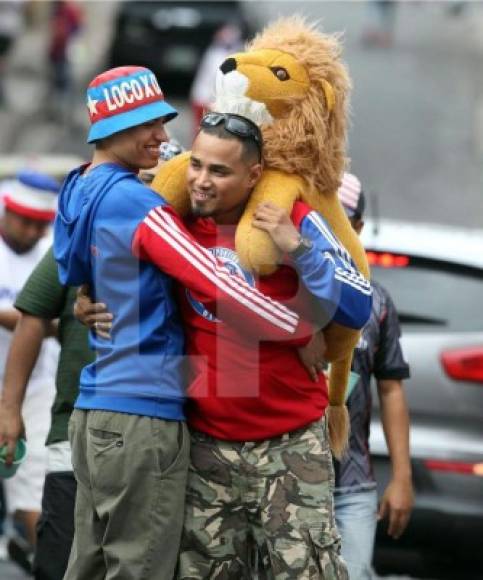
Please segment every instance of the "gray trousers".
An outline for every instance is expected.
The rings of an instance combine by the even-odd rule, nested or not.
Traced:
[[[75,515],[75,533],[65,580],[171,580],[176,566],[183,520],[187,472],[189,461],[189,435],[185,423],[113,412],[75,410],[69,423],[69,438],[71,443],[73,465],[77,483]]]

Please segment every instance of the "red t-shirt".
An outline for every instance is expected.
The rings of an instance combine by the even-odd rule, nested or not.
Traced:
[[[188,420],[191,427],[219,439],[246,441],[265,439],[300,428],[320,418],[328,403],[327,385],[322,374],[317,384],[312,381],[299,359],[296,347],[290,342],[261,342],[255,337],[241,336],[233,327],[220,321],[222,313],[216,318],[184,288],[180,293],[180,303],[186,333],[187,351],[190,356],[191,382],[188,391]],[[260,291],[292,308],[307,319],[311,318],[312,298],[299,282],[296,270],[287,264],[282,265],[274,274],[257,280],[240,267],[234,248],[234,226],[217,226],[212,219],[198,219],[186,222],[187,228],[199,243],[210,250],[232,272],[242,277],[251,285],[255,285]],[[311,209],[298,202],[292,216],[297,224]]]

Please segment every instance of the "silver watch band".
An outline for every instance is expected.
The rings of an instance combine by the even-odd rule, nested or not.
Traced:
[[[311,240],[302,236],[301,236],[298,244],[296,248],[288,254],[293,258],[297,258],[304,254],[312,248],[313,244]]]

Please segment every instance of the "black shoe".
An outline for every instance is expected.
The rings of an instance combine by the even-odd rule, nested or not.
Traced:
[[[7,544],[7,549],[10,559],[23,569],[27,574],[32,575],[33,551],[28,542],[19,536],[11,537]]]

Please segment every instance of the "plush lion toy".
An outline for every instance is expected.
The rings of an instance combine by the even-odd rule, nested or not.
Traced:
[[[296,200],[301,199],[324,216],[363,274],[369,274],[365,253],[338,200],[337,192],[346,164],[347,97],[350,87],[348,74],[340,59],[340,46],[336,37],[322,34],[299,17],[282,18],[265,29],[248,45],[246,52],[235,54],[221,65],[217,78],[215,111],[239,114],[250,118],[263,129],[265,170],[251,197],[236,232],[236,247],[242,266],[261,275],[272,274],[280,260],[280,255],[268,234],[251,226],[255,209],[262,201],[271,201],[290,212]],[[332,363],[329,380],[329,428],[332,448],[336,457],[341,455],[347,443],[349,425],[345,397],[353,350],[359,338],[359,332],[332,322],[324,331],[327,345],[326,359]],[[172,159],[163,166],[153,181],[153,188],[160,193],[182,214],[187,214],[190,206],[186,185],[186,174],[189,158],[189,152]]]

